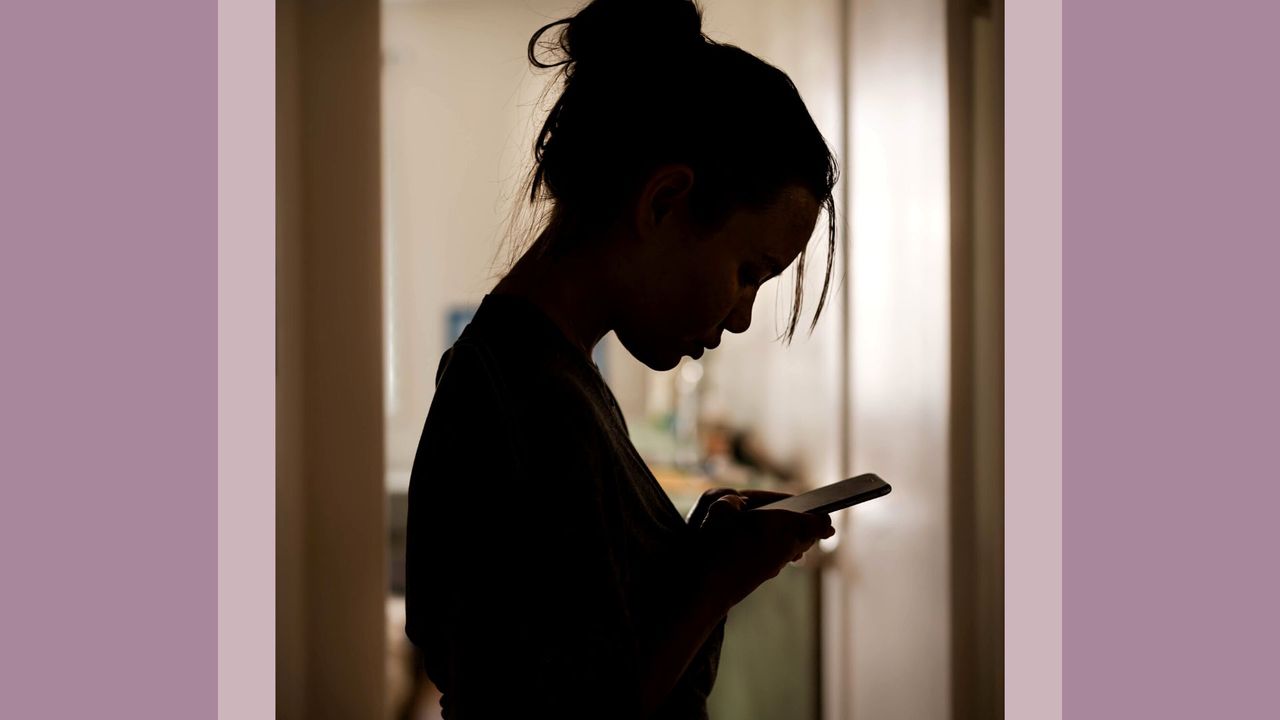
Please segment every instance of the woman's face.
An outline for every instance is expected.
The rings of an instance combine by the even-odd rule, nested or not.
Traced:
[[[668,370],[678,365],[683,356],[700,357],[704,349],[718,346],[723,332],[742,333],[751,325],[753,305],[760,285],[779,274],[795,260],[812,235],[820,205],[809,191],[793,186],[784,190],[772,205],[762,210],[742,209],[734,212],[722,226],[709,234],[695,230],[684,203],[675,203],[660,221],[647,228],[619,268],[622,301],[614,329],[619,340],[633,356],[654,370]]]

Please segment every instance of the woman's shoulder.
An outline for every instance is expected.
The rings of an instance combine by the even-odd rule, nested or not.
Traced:
[[[527,350],[523,352],[506,344],[488,342],[483,338],[463,337],[442,355],[436,378],[436,391],[429,414],[444,419],[462,414],[487,416],[510,426],[509,432],[544,442],[565,438],[577,443],[591,440],[602,428],[606,421],[607,403],[586,370],[562,354]]]
[[[509,482],[535,482],[540,489],[542,503],[568,508],[589,505],[603,492],[600,485],[605,480],[602,468],[608,462],[610,443],[594,401],[572,375],[552,364],[518,362],[480,344],[464,341],[455,344],[442,358],[437,387],[418,445],[411,484],[455,494],[433,478],[488,478],[473,489],[500,487]]]
[[[513,406],[525,402],[571,402],[589,403],[592,398],[592,383],[580,368],[559,353],[541,351],[537,348],[521,347],[501,342],[490,342],[483,338],[463,337],[444,353],[437,368],[436,381],[437,393],[460,389],[473,393],[490,395]]]

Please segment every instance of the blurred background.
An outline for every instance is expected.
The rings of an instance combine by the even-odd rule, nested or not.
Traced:
[[[841,227],[834,299],[815,330],[787,347],[777,341],[788,307],[790,272],[761,289],[751,330],[664,374],[636,363],[609,335],[596,356],[626,416],[636,445],[682,512],[709,487],[759,487],[798,492],[862,472],[875,471],[895,486],[891,496],[836,515],[838,533],[732,611],[710,712],[713,718],[791,720],[997,718],[1003,716],[1003,204],[1003,1],[993,0],[704,0],[704,30],[775,63],[791,76],[844,168],[838,198]],[[278,365],[277,612],[277,716],[283,718],[438,718],[438,695],[415,667],[402,627],[405,496],[413,454],[431,398],[436,364],[503,269],[512,213],[552,74],[530,69],[524,51],[533,30],[580,7],[557,0],[277,0]],[[811,278],[806,307],[813,309],[821,287]]]

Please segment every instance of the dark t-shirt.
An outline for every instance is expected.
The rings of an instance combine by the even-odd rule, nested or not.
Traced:
[[[446,719],[517,717],[638,718],[641,662],[656,626],[691,593],[691,530],[636,452],[613,396],[594,364],[534,305],[517,297],[491,294],[438,367],[435,394],[417,451],[410,484],[406,571],[407,635],[423,653],[428,675],[442,691]],[[723,621],[699,652],[655,718],[706,718],[706,699],[715,679],[723,631]]]

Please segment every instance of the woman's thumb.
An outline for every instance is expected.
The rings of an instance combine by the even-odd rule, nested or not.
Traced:
[[[745,507],[746,500],[743,496],[735,494],[729,494],[721,497],[715,500],[708,509],[707,517],[709,520],[718,518],[741,511]]]

